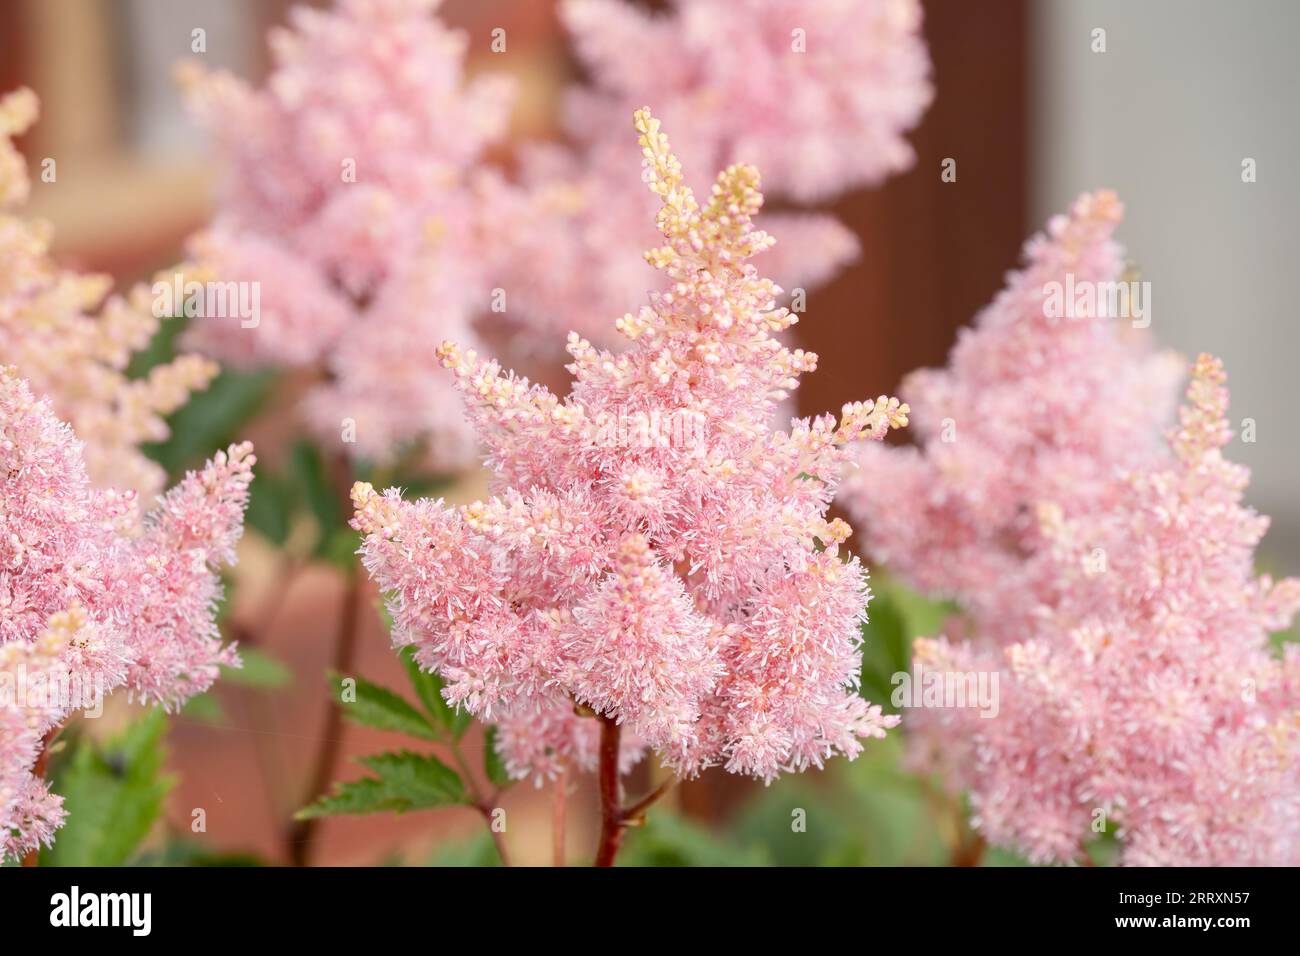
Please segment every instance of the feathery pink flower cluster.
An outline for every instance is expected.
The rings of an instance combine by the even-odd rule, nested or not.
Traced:
[[[563,15],[585,66],[595,75],[595,89],[575,93],[569,105],[572,124],[598,136],[649,95],[660,99],[663,122],[690,131],[680,149],[686,169],[716,169],[742,161],[762,168],[769,193],[807,202],[820,201],[851,188],[877,184],[888,175],[908,168],[915,157],[902,134],[914,127],[932,98],[928,57],[920,33],[922,10],[918,0],[676,0],[665,14],[649,13],[622,0],[564,0]]]
[[[1254,578],[1250,562],[1267,522],[1240,505],[1247,474],[1219,452],[1229,437],[1221,368],[1205,356],[1196,365],[1180,427],[1167,445],[1158,439],[1172,413],[1182,362],[1152,349],[1146,335],[1114,317],[1047,318],[1044,295],[1049,283],[1108,283],[1128,278],[1113,233],[1122,212],[1113,194],[1085,195],[1026,247],[1026,264],[971,329],[962,333],[947,368],[914,373],[905,385],[921,447],[862,449],[865,476],[847,483],[846,505],[865,522],[867,549],[911,584],[932,595],[956,598],[963,611],[943,638],[916,642],[915,658],[928,672],[998,673],[1000,706],[992,718],[967,708],[915,709],[906,716],[915,756],[944,770],[954,785],[970,791],[975,826],[993,842],[1016,847],[1036,862],[1078,860],[1097,823],[1117,826],[1127,863],[1200,864],[1295,861],[1300,810],[1295,723],[1296,654],[1279,663],[1268,651],[1268,631],[1285,625],[1300,598],[1300,586]]]
[[[446,30],[432,14],[438,0],[339,0],[334,12],[295,9],[292,28],[272,34],[274,69],[265,90],[252,90],[228,75],[185,72],[193,112],[215,136],[232,172],[216,223],[190,247],[194,260],[217,277],[262,283],[262,320],[255,329],[222,319],[200,321],[193,340],[228,361],[281,365],[325,364],[332,381],[308,395],[305,414],[320,436],[336,439],[344,419],[355,423],[355,454],[383,460],[413,441],[426,440],[430,465],[456,470],[473,454],[471,437],[444,382],[426,375],[437,342],[449,337],[470,345],[489,322],[521,357],[535,349],[527,332],[576,329],[601,344],[609,339],[604,317],[639,303],[658,280],[638,255],[653,238],[650,200],[624,190],[621,143],[610,139],[611,116],[625,116],[643,100],[662,96],[695,139],[689,152],[708,170],[755,158],[780,171],[782,192],[803,201],[879,180],[911,161],[901,133],[915,125],[930,96],[918,0],[783,0],[778,4],[694,0],[647,25],[625,4],[571,5],[564,14],[597,85],[570,98],[567,146],[531,144],[521,151],[517,182],[483,165],[483,153],[503,132],[511,96],[500,78],[463,81],[464,35]],[[858,252],[852,233],[826,214],[789,214],[769,219],[788,238],[771,269],[787,286],[820,284]],[[857,92],[844,92],[843,74],[862,76]],[[625,50],[615,71],[608,55],[615,45]]]
[[[205,318],[197,323],[191,340],[218,357],[237,363],[300,366],[324,363],[332,380],[308,397],[307,416],[320,433],[337,439],[344,418],[356,422],[356,453],[378,458],[419,437],[430,437],[432,461],[453,468],[473,458],[472,441],[447,384],[420,374],[447,333],[472,339],[471,318],[489,301],[475,216],[478,206],[475,164],[505,129],[511,97],[510,84],[494,76],[467,82],[463,75],[466,36],[446,29],[431,13],[439,0],[340,0],[335,11],[293,8],[290,29],[276,29],[270,38],[274,67],[265,88],[254,90],[225,72],[205,75],[195,66],[182,71],[188,102],[228,163],[227,186],[215,224],[191,242],[191,256],[202,269],[223,279],[260,283],[262,315],[256,328],[243,328],[238,318]]]
[[[191,473],[142,518],[135,505],[136,493],[97,489],[91,484],[82,455],[84,446],[46,400],[37,400],[15,369],[0,366],[0,855],[18,856],[49,840],[64,816],[60,798],[31,773],[45,735],[77,711],[94,707],[104,695],[123,685],[131,696],[171,708],[212,686],[220,665],[238,665],[233,647],[223,647],[215,621],[220,566],[233,563],[254,460],[247,443],[218,454],[201,473]]]
[[[1300,646],[1288,645],[1281,659],[1270,650],[1269,632],[1287,628],[1300,606],[1300,578],[1278,582],[1253,574],[1253,553],[1269,522],[1241,504],[1249,472],[1224,458],[1220,449],[1231,439],[1222,366],[1202,355],[1194,370],[1179,426],[1170,436],[1173,460],[1153,461],[1110,483],[1093,509],[1073,517],[1045,504],[1040,517],[1051,548],[1033,560],[1052,566],[1060,598],[1020,640],[1004,647],[940,640],[918,642],[917,654],[931,670],[1001,671],[1001,712],[988,721],[967,710],[935,711],[929,731],[959,746],[948,758],[958,784],[970,791],[975,825],[995,843],[1016,846],[1037,862],[1076,860],[1098,821],[1117,826],[1125,863],[1141,865],[1296,865],[1300,858]]]
[[[1025,246],[1025,264],[970,328],[961,331],[946,368],[911,373],[900,390],[913,409],[911,430],[921,447],[866,446],[861,453],[862,472],[846,481],[842,503],[864,526],[864,545],[873,557],[928,594],[955,599],[979,621],[985,637],[1020,639],[1040,606],[1055,600],[1055,577],[1035,578],[1037,567],[1024,559],[1044,546],[1035,508],[1043,500],[1055,501],[1072,514],[1086,509],[1116,473],[1160,453],[1161,427],[1172,417],[1184,364],[1175,354],[1155,350],[1147,333],[1116,317],[1046,318],[1044,288],[1071,275],[1075,284],[1116,282],[1126,278],[1123,251],[1113,236],[1123,210],[1113,193],[1080,195],[1067,216],[1058,216]]]
[[[888,397],[844,407],[843,416],[795,421],[789,433],[771,433],[768,423],[777,404],[815,364],[815,355],[782,346],[773,336],[796,321],[774,301],[781,290],[746,261],[773,243],[751,224],[762,200],[754,167],[732,166],[720,174],[706,202],[698,204],[656,120],[644,109],[635,114],[647,180],[662,204],[657,223],[665,243],[645,255],[668,279],[667,289],[615,324],[630,345],[620,355],[597,349],[574,333],[567,341],[575,383],[566,401],[449,342],[442,348],[494,474],[495,497],[453,510],[439,501],[404,502],[396,488],[382,494],[360,482],[353,492],[365,566],[390,597],[396,645],[414,645],[419,663],[444,677],[447,700],[501,726],[498,745],[512,775],[544,777],[561,762],[588,769],[594,762],[596,720],[579,715],[576,704],[616,720],[628,729],[627,761],[641,745],[659,752],[666,764],[685,776],[714,764],[765,779],[861,751],[860,738],[879,736],[895,722],[858,696],[860,625],[868,598],[864,567],[838,551],[850,528],[825,516],[849,443],[905,424],[907,407]]]
[[[70,422],[85,445],[84,457],[91,479],[99,486],[132,489],[148,499],[163,489],[164,471],[140,453],[139,444],[164,440],[169,434],[163,417],[182,406],[193,391],[204,388],[218,372],[214,363],[195,355],[184,355],[154,368],[146,378],[131,379],[124,373],[132,354],[145,346],[159,327],[148,288],[138,286],[128,297],[106,296],[112,284],[108,276],[78,274],[59,268],[49,255],[50,231],[45,224],[27,222],[7,211],[23,203],[31,191],[25,163],[11,142],[35,121],[39,104],[30,90],[20,90],[0,99],[0,361],[18,368],[37,393],[50,398],[58,415]]]
[[[872,185],[911,165],[913,155],[902,135],[916,125],[931,98],[928,57],[920,34],[921,8],[914,0],[681,0],[652,15],[622,0],[567,0],[560,10],[592,85],[571,88],[564,103],[565,129],[572,145],[527,148],[521,155],[521,188],[497,196],[502,206],[493,217],[518,224],[501,256],[501,282],[515,293],[510,310],[533,324],[577,330],[599,343],[607,339],[602,317],[622,311],[658,285],[636,254],[651,240],[652,199],[623,190],[622,143],[610,133],[642,102],[655,101],[664,123],[679,131],[677,145],[686,169],[715,170],[740,161],[764,169],[768,191],[804,203],[827,200],[852,189]],[[767,268],[786,288],[820,286],[858,253],[857,238],[829,213],[788,212],[765,215],[763,226],[784,239]]]

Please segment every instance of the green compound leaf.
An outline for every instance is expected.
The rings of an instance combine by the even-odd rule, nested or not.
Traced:
[[[381,754],[363,758],[359,761],[374,772],[376,776],[336,785],[333,792],[297,813],[297,819],[305,819],[327,816],[387,812],[403,813],[415,810],[467,804],[467,796],[461,779],[453,770],[434,757],[402,751]]]
[[[434,727],[424,715],[402,697],[388,689],[360,678],[352,678],[355,682],[356,700],[344,700],[340,705],[346,718],[358,724],[383,730],[399,732],[425,740],[438,740],[439,735]],[[331,680],[337,685],[345,679],[342,675],[331,673]]]

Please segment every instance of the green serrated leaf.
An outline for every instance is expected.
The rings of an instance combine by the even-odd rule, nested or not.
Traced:
[[[421,669],[414,656],[414,648],[409,646],[401,649],[400,656],[406,668],[409,679],[422,705],[438,727],[445,729],[457,740],[461,739],[471,724],[473,719],[467,710],[450,706],[442,695],[443,683],[437,675]]]
[[[266,652],[253,648],[240,647],[242,666],[238,668],[221,667],[221,682],[263,689],[274,689],[291,685],[293,678],[293,671],[286,665]]]
[[[494,725],[490,725],[487,729],[484,740],[484,767],[486,775],[493,785],[499,788],[508,787],[512,782],[505,765],[497,750],[496,743],[498,728]]]
[[[399,695],[388,689],[360,678],[356,678],[356,700],[342,702],[343,713],[349,720],[362,725],[384,730],[394,731],[427,740],[436,740],[440,737],[434,727],[424,715]],[[342,675],[331,673],[331,678],[336,684],[343,679]]]
[[[156,707],[101,749],[84,736],[56,774],[54,790],[63,795],[67,819],[53,847],[42,852],[42,864],[58,866],[117,866],[127,862],[160,814],[164,799],[175,780],[160,773],[166,755],[162,743],[166,728],[165,714]]]
[[[359,761],[377,775],[336,785],[333,792],[297,813],[299,819],[345,814],[367,814],[381,812],[403,813],[415,810],[466,804],[467,798],[462,781],[456,773],[436,758],[404,751],[386,753],[363,758]]]

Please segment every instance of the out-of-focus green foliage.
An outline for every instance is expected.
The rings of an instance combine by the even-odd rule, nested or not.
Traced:
[[[767,865],[769,861],[761,845],[746,845],[725,835],[719,835],[678,815],[662,810],[652,810],[644,826],[631,829],[625,838],[625,845],[618,859],[619,865],[664,867],[707,866],[726,867]]]
[[[217,853],[198,843],[173,837],[158,848],[144,852],[132,859],[131,866],[171,867],[178,866],[203,867],[259,867],[267,865],[266,861],[252,853],[227,852]]]
[[[247,647],[240,647],[242,666],[238,668],[221,667],[221,680],[211,689],[188,700],[181,711],[188,718],[212,724],[221,723],[226,717],[220,698],[224,687],[239,686],[262,691],[273,691],[290,685],[293,680],[293,673],[289,667],[265,651]]]
[[[480,833],[469,839],[446,842],[438,846],[430,858],[427,865],[434,867],[501,867],[501,860],[491,836],[486,833]]]
[[[243,438],[243,426],[264,404],[271,393],[275,376],[269,371],[221,372],[205,391],[194,393],[187,403],[167,420],[172,433],[165,442],[143,446],[146,453],[166,469],[174,482],[187,470],[199,467],[216,452]]]
[[[148,833],[160,814],[164,798],[173,785],[173,778],[163,775],[165,715],[156,707],[128,727],[122,734],[100,747],[85,734],[78,737],[66,758],[57,762],[54,773],[53,789],[64,796],[64,806],[68,815],[53,847],[41,852],[41,865],[66,866],[113,866],[125,864]]]
[[[284,688],[293,683],[293,672],[288,666],[265,651],[254,648],[241,647],[239,651],[243,666],[237,668],[221,667],[221,683],[269,690]]]
[[[509,786],[512,782],[505,765],[496,748],[497,727],[493,725],[488,727],[485,737],[483,755],[485,773],[490,782],[496,787],[502,789]]]

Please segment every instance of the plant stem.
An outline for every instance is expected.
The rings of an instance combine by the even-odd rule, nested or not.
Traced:
[[[335,672],[346,675],[352,670],[359,629],[358,614],[362,585],[356,566],[348,568],[347,582],[340,617],[339,635],[335,645],[332,667]],[[322,737],[315,756],[307,802],[314,800],[327,790],[333,778],[344,731],[341,702],[332,701],[328,711]],[[287,831],[287,848],[291,865],[306,866],[310,859],[312,846],[318,830],[319,818],[294,820]]]
[[[503,833],[497,831],[494,826],[492,817],[494,808],[488,802],[482,802],[476,806],[484,818],[502,864],[505,867],[512,867],[512,862],[505,841]]]
[[[599,790],[601,813],[601,830],[595,865],[599,867],[611,867],[621,845],[626,826],[621,809],[621,790],[619,776],[619,763],[621,728],[614,718],[601,713],[597,718],[601,725],[599,759]]]
[[[554,867],[562,868],[566,866],[566,819],[568,780],[566,767],[561,765],[554,784],[552,827],[552,862]]]
[[[493,813],[496,808],[495,802],[501,791],[497,790],[484,797],[475,780],[461,749],[461,740],[453,739],[450,744],[450,748],[453,760],[462,777],[475,809],[483,816],[503,866],[509,867],[512,865],[503,834],[494,828]]]
[[[634,825],[638,823],[648,809],[668,792],[676,782],[676,777],[669,777],[646,796],[632,805],[624,809],[622,814],[626,825]]]
[[[47,769],[51,745],[64,726],[60,723],[49,730],[42,739],[41,749],[33,768],[33,775],[38,779],[43,779]],[[34,847],[23,856],[21,864],[24,867],[39,867],[39,847]]]
[[[602,823],[595,863],[598,867],[612,867],[627,828],[642,824],[645,812],[671,789],[677,778],[671,777],[641,799],[626,807],[621,807],[622,797],[619,775],[619,764],[621,728],[614,718],[600,713],[596,717],[601,723],[599,762],[599,791]]]
[[[962,841],[953,853],[952,865],[956,867],[978,867],[982,860],[988,844],[980,834],[972,834],[970,838]]]

